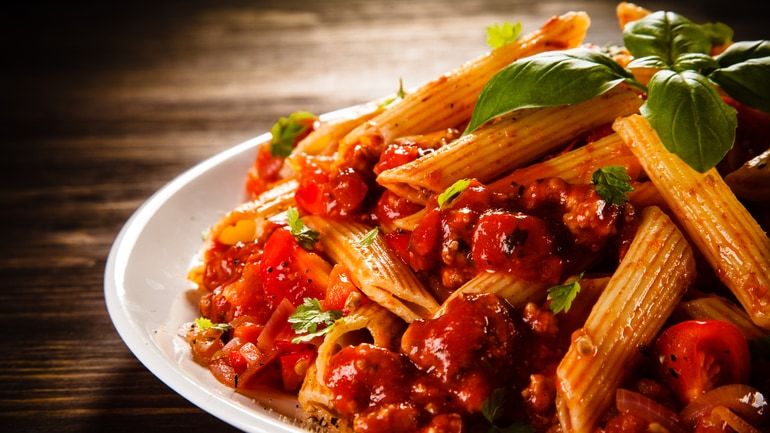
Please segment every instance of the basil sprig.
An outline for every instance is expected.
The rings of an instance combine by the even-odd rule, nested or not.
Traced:
[[[697,171],[704,172],[718,164],[733,145],[737,123],[736,111],[722,100],[714,85],[718,86],[732,98],[751,107],[770,112],[770,41],[737,42],[716,58],[709,55],[713,45],[722,45],[732,40],[732,29],[721,23],[697,24],[673,12],[659,11],[626,25],[624,29],[624,43],[635,58],[627,67],[659,69],[652,78],[648,88],[635,81],[632,75],[606,55],[582,48],[564,51],[551,51],[518,60],[502,70],[490,80],[481,92],[466,132],[471,132],[494,117],[519,109],[574,104],[596,97],[624,82],[647,91],[647,100],[640,110],[659,135],[665,147]]]
[[[734,141],[737,122],[735,110],[723,102],[718,93],[702,75],[693,71],[676,72],[668,70],[661,70],[654,75],[650,83],[647,102],[641,107],[641,112],[656,131],[667,149],[678,156],[697,171],[704,172],[717,164],[730,149]]]
[[[516,61],[499,72],[489,81],[481,92],[470,122],[465,132],[470,133],[492,118],[519,109],[575,104],[593,98],[606,92],[624,81],[633,82],[633,76],[605,54],[583,48],[578,48],[564,51],[550,51]]]

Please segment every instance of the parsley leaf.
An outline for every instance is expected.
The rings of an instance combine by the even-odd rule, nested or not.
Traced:
[[[376,227],[366,233],[359,241],[358,244],[363,247],[367,247],[371,245],[376,239],[379,231],[379,227]]]
[[[194,320],[195,325],[199,330],[203,331],[211,329],[224,332],[230,329],[230,325],[223,323],[214,323],[209,319],[204,317],[200,317]]]
[[[611,204],[615,204],[619,205],[623,204],[628,200],[627,193],[634,190],[630,183],[631,180],[624,166],[606,166],[595,171],[592,176],[592,181],[598,194],[606,201]]]
[[[496,423],[502,414],[501,411],[508,397],[508,394],[505,388],[495,388],[483,403],[481,410],[484,417],[491,425],[487,433],[535,433],[534,428],[527,424],[519,423],[515,422],[505,427],[499,427]]]
[[[471,179],[460,179],[455,182],[441,193],[439,195],[437,199],[438,204],[440,209],[443,209],[445,206],[447,204],[463,191],[467,189],[471,182]]]
[[[288,117],[282,117],[272,126],[271,131],[272,136],[270,146],[271,155],[275,157],[286,157],[290,155],[295,145],[298,138],[308,130],[317,118],[314,114],[304,111],[291,113]]]
[[[401,100],[403,100],[406,95],[404,88],[403,82],[403,78],[399,78],[399,87],[395,95],[384,100],[379,106],[382,110],[383,109],[387,108],[395,102]]]
[[[287,210],[288,223],[291,233],[295,238],[301,247],[308,249],[312,249],[314,245],[319,239],[319,234],[317,231],[313,230],[306,226],[299,217],[298,210],[294,207],[289,207]]]
[[[493,424],[499,418],[500,412],[507,396],[506,390],[503,388],[495,388],[483,403],[481,408],[482,414],[486,420]]]
[[[494,24],[486,27],[486,43],[491,49],[495,49],[516,41],[522,29],[522,26],[520,22],[512,23],[504,22],[500,24]]]
[[[576,279],[571,282],[561,285],[554,286],[548,289],[548,299],[551,301],[550,306],[551,311],[555,314],[562,312],[568,312],[572,303],[581,289],[580,282],[583,276],[582,272]]]
[[[308,342],[319,336],[326,334],[331,330],[335,321],[342,317],[342,312],[335,310],[323,310],[319,300],[314,298],[304,298],[303,303],[295,309],[294,313],[288,318],[288,322],[291,323],[292,329],[298,334],[305,334],[299,335],[292,340],[292,343]],[[325,327],[319,330],[318,325],[324,325]]]

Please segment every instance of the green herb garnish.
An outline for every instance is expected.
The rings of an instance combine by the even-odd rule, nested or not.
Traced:
[[[534,433],[535,429],[531,425],[515,422],[505,427],[499,427],[497,423],[502,413],[503,407],[509,395],[504,388],[497,388],[492,391],[488,397],[483,403],[481,410],[484,417],[491,425],[487,433]]]
[[[371,245],[376,239],[378,235],[379,229],[377,226],[369,231],[359,240],[358,244],[363,247],[367,247]]]
[[[522,26],[520,22],[513,23],[503,22],[504,23],[491,25],[486,28],[486,44],[493,50],[516,41],[522,29]]]
[[[288,117],[282,117],[272,126],[271,131],[272,136],[270,146],[271,155],[275,157],[286,157],[290,155],[294,147],[299,136],[306,132],[317,118],[314,114],[304,111],[291,113]]]
[[[451,201],[458,195],[469,187],[471,180],[469,179],[460,179],[455,182],[441,193],[439,195],[437,199],[438,204],[440,209],[442,209]]]
[[[635,59],[627,66],[661,69],[652,77],[649,88],[642,85],[608,56],[582,48],[570,50],[546,52],[516,61],[502,70],[489,81],[481,92],[466,132],[471,132],[492,118],[518,109],[576,104],[600,95],[623,82],[647,91],[647,100],[640,110],[658,134],[665,147],[697,171],[704,172],[715,166],[733,146],[737,122],[735,110],[722,100],[714,85],[739,102],[770,113],[770,41],[739,42],[731,45],[725,52],[713,59],[709,54],[713,46],[730,42],[733,30],[721,23],[697,24],[674,12],[658,11],[625,26],[624,43]]]
[[[231,328],[229,324],[223,323],[214,323],[209,319],[204,317],[200,317],[195,319],[194,323],[197,328],[202,331],[205,331],[209,329],[225,332]]]
[[[603,200],[611,204],[621,205],[628,201],[627,193],[634,190],[630,183],[631,179],[624,166],[606,166],[595,171],[592,176],[592,181],[598,194],[602,197]]]
[[[395,95],[388,98],[380,104],[380,108],[387,108],[395,102],[401,100],[403,100],[406,95],[406,93],[404,89],[403,78],[399,78],[399,86]]]
[[[324,335],[331,331],[335,321],[342,317],[342,312],[335,310],[323,310],[319,300],[314,298],[304,298],[303,303],[297,307],[288,320],[296,334],[300,334],[292,340],[292,343],[308,342],[319,336]],[[319,325],[324,325],[322,329],[318,329]]]
[[[308,250],[312,249],[319,238],[319,233],[305,225],[300,218],[297,210],[294,206],[287,208],[287,219],[291,234],[295,237],[300,246]]]
[[[581,290],[580,281],[583,276],[582,272],[576,279],[566,284],[554,286],[548,289],[548,298],[550,301],[550,309],[555,314],[562,312],[568,312],[571,307],[572,303],[580,291]]]

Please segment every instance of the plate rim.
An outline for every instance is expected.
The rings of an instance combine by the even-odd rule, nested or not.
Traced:
[[[124,284],[125,268],[138,239],[144,228],[166,201],[188,184],[220,164],[244,152],[248,152],[271,137],[268,131],[213,155],[196,164],[175,177],[156,191],[139,206],[125,222],[111,245],[104,272],[103,289],[106,308],[112,324],[123,342],[135,358],[157,378],[172,390],[202,410],[239,429],[252,432],[303,432],[307,430],[283,421],[280,417],[253,411],[249,411],[202,387],[181,371],[167,358],[146,348],[153,341],[138,328],[127,312],[119,294],[126,291]],[[319,115],[320,121],[328,121],[349,116],[357,111],[371,109],[372,102],[347,107]],[[265,424],[260,427],[246,422],[246,418],[253,418]],[[190,251],[190,258],[196,251]],[[233,203],[234,208],[240,203]]]

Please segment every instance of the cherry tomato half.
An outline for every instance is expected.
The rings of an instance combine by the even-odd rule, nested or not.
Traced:
[[[666,329],[656,342],[656,350],[659,372],[664,382],[675,392],[682,403],[687,404],[709,390],[717,386],[734,383],[746,383],[750,370],[749,351],[747,342],[741,331],[734,325],[728,322],[715,320],[681,322]]]

